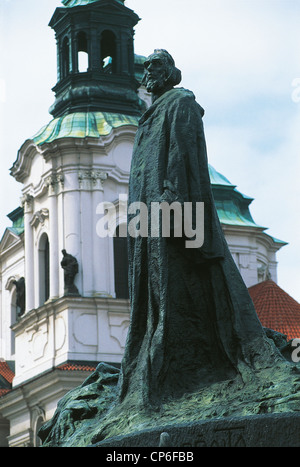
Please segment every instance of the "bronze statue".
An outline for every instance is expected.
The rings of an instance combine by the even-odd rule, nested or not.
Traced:
[[[135,139],[129,185],[128,226],[135,217],[130,207],[140,202],[149,209],[148,235],[128,235],[129,287],[131,310],[131,321],[120,372],[107,364],[101,362],[94,373],[82,386],[71,391],[60,402],[54,417],[39,432],[45,446],[86,446],[117,442],[113,437],[131,433],[138,434],[145,431],[141,442],[150,443],[147,433],[148,428],[167,426],[217,417],[249,415],[299,410],[299,369],[287,362],[276,345],[271,331],[267,335],[259,321],[247,289],[229,251],[217,214],[211,190],[202,118],[205,112],[196,102],[193,93],[183,88],[176,88],[182,77],[169,53],[164,50],[157,50],[146,60],[144,83],[153,96],[153,103],[141,118]],[[162,235],[162,221],[157,227],[158,235],[151,235],[151,204],[158,203],[191,203],[193,208],[190,220],[193,232],[197,222],[194,212],[198,203],[204,203],[204,241],[198,248],[187,248],[186,241],[188,236]],[[169,444],[172,440],[162,435],[161,443]]]
[[[16,287],[16,298],[17,314],[17,318],[18,318],[22,317],[25,312],[25,278],[21,277],[18,281],[14,280],[13,283]]]
[[[67,253],[65,249],[62,250],[63,258],[61,262],[61,266],[64,270],[64,289],[65,295],[79,295],[78,289],[74,283],[75,276],[77,275],[78,271],[78,263],[76,258],[70,254]]]
[[[181,74],[169,52],[157,49],[145,62],[144,84],[153,97],[153,103],[141,118],[136,136],[131,167],[128,204],[142,202],[149,207],[155,201],[190,203],[195,207],[197,202],[204,202],[204,243],[200,248],[186,249],[185,238],[164,238],[161,234],[157,237],[128,237],[129,267],[129,284],[131,307],[131,323],[122,364],[120,401],[130,400],[141,406],[160,406],[164,400],[178,397],[219,381],[229,380],[242,373],[244,366],[250,367],[266,366],[281,357],[267,339],[259,321],[247,289],[229,251],[217,214],[210,184],[205,139],[202,120],[204,111],[196,101],[193,93],[183,88],[173,88],[181,81]],[[129,213],[128,222],[132,219]],[[195,222],[194,214],[191,223]]]

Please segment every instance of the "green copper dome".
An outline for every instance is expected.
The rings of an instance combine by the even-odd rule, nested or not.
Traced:
[[[249,210],[249,206],[253,200],[253,199],[239,192],[233,184],[224,176],[218,172],[209,164],[209,172],[213,194],[219,218],[221,223],[226,225],[250,227],[256,227],[264,229],[264,227],[257,225],[254,221]]]
[[[32,138],[36,145],[42,145],[46,143],[50,143],[55,140],[68,137],[73,138],[80,138],[91,137],[98,138],[109,135],[113,129],[126,125],[132,125],[137,126],[139,118],[134,116],[130,116],[122,114],[117,114],[101,112],[77,112],[53,119],[50,123],[45,126]]]
[[[12,222],[12,227],[7,228],[12,232],[17,235],[21,235],[24,231],[24,213],[23,208],[19,207],[16,209],[7,215],[7,216]]]
[[[209,166],[209,172],[211,183],[214,185],[227,186],[235,188],[235,186],[231,184],[231,182],[224,176],[218,172],[210,165]]]
[[[88,5],[96,2],[100,0],[62,0],[63,5],[68,8]],[[124,0],[113,0],[116,1],[119,3],[124,4]]]

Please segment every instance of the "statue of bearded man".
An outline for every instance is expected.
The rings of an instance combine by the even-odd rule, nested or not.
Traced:
[[[217,382],[231,379],[242,372],[245,367],[249,369],[269,366],[282,357],[266,337],[246,287],[228,249],[215,207],[209,177],[205,138],[202,119],[204,111],[196,101],[193,93],[188,90],[174,87],[181,82],[181,73],[176,67],[172,56],[166,50],[156,50],[145,62],[144,84],[153,97],[153,103],[141,118],[134,145],[129,187],[129,203],[128,226],[134,217],[129,210],[132,203],[144,203],[149,209],[148,236],[128,236],[129,272],[129,286],[131,306],[131,322],[120,377],[120,401],[130,400],[143,406],[155,406],[168,399],[176,398]],[[163,237],[160,224],[157,237],[151,236],[151,203],[164,201],[168,203],[191,203],[193,210],[191,221],[195,228],[195,211],[197,203],[204,203],[204,242],[199,248],[186,248],[186,238],[172,235],[168,238]]]
[[[165,50],[157,50],[146,60],[144,83],[153,96],[153,103],[141,118],[134,145],[129,188],[128,226],[137,214],[130,209],[137,203],[144,203],[148,208],[148,231],[140,235],[128,235],[129,281],[131,320],[125,351],[120,370],[101,362],[95,371],[80,387],[69,393],[62,399],[52,420],[43,426],[39,434],[46,446],[77,446],[76,442],[94,444],[109,438],[159,425],[163,415],[164,425],[176,424],[178,418],[188,421],[192,411],[197,420],[202,418],[201,408],[213,415],[218,408],[220,414],[230,411],[237,400],[233,413],[244,413],[246,403],[249,411],[265,409],[264,401],[283,404],[291,397],[292,411],[299,388],[299,371],[284,359],[272,340],[268,339],[258,319],[248,291],[230,254],[215,208],[210,183],[202,118],[205,112],[196,102],[193,93],[183,88],[176,88],[182,77],[170,55]],[[163,235],[163,222],[158,222],[155,235],[151,235],[151,206],[153,202],[183,205],[188,202],[195,208],[197,203],[204,203],[204,241],[195,248],[186,248],[186,235],[178,236],[170,229],[169,237]],[[190,217],[194,229],[197,217]],[[209,401],[211,395],[217,395],[216,399]]]

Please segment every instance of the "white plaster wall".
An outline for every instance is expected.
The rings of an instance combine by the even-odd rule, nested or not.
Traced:
[[[0,314],[0,358],[4,358],[6,360],[14,360],[14,355],[12,352],[12,340],[14,337],[10,327],[14,322],[11,311],[12,307],[12,299],[15,299],[15,287],[12,283],[12,280],[24,277],[24,254],[21,240],[19,240],[12,249],[11,247],[8,253],[2,251],[1,258],[1,280],[2,284],[1,291]]]
[[[281,246],[275,244],[270,237],[266,235],[259,229],[250,229],[225,225],[223,229],[229,248],[237,266],[247,287],[250,287],[256,284],[261,280],[258,271],[261,266],[265,267],[271,273],[271,279],[277,282],[277,268],[276,253]]]
[[[27,314],[23,321],[15,326],[16,338],[16,375],[12,384],[16,387],[40,374],[69,360],[86,361],[104,361],[114,363],[121,362],[126,340],[129,323],[129,305],[127,300],[119,300],[99,298],[80,298],[76,299],[63,299],[47,304],[38,310],[33,310]]]

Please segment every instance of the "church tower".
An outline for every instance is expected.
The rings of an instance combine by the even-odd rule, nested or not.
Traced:
[[[49,25],[55,32],[57,47],[57,82],[54,87],[55,101],[50,109],[53,119],[33,137],[24,142],[10,173],[22,186],[24,216],[25,280],[26,297],[25,312],[14,326],[16,353],[14,388],[22,384],[63,365],[88,365],[92,368],[100,361],[119,364],[122,357],[129,320],[126,239],[119,234],[126,222],[126,202],[132,149],[139,118],[146,104],[140,97],[141,57],[134,55],[134,27],[140,18],[120,0],[63,0],[63,6],[56,9]],[[63,391],[64,386],[61,382],[47,394],[48,407],[51,400],[51,391]],[[100,229],[101,220],[106,213],[109,220],[108,225]],[[71,263],[65,267],[66,258],[71,258]]]
[[[133,144],[140,116],[152,98],[140,84],[143,72],[144,57],[134,55],[134,29],[140,18],[126,6],[124,0],[62,0],[62,6],[56,9],[49,23],[55,34],[57,49],[57,84],[53,83],[54,101],[50,109],[52,120],[21,146],[10,174],[22,185],[22,205],[8,216],[14,225],[7,229],[0,243],[0,342],[1,356],[8,362],[0,362],[0,384],[5,370],[5,387],[0,389],[0,447],[3,425],[10,446],[38,446],[37,432],[42,423],[52,418],[58,402],[66,392],[80,385],[100,361],[118,365],[122,360],[129,321],[126,238],[122,238],[126,221],[126,201]],[[218,214],[232,254],[248,287],[269,277],[276,281],[276,253],[285,243],[266,234],[264,227],[255,224],[248,209],[252,199],[243,195],[222,175],[210,166],[210,176]],[[18,307],[16,283],[25,279],[25,303]],[[73,264],[63,269],[65,255],[71,255]],[[108,221],[104,227],[103,217]]]

